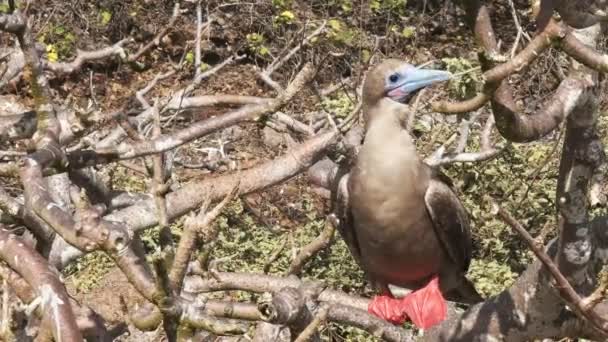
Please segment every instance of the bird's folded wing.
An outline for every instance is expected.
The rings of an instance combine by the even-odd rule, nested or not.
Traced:
[[[444,177],[433,177],[430,181],[425,196],[425,200],[426,206],[431,218],[436,233],[449,256],[454,261],[456,265],[460,266],[462,271],[466,272],[470,264],[472,248],[468,215],[452,188],[442,180],[446,176],[440,175]]]
[[[346,174],[339,179],[335,191],[334,207],[333,211],[339,220],[338,225],[338,229],[341,235],[348,247],[356,262],[361,266],[360,260],[361,254],[353,222],[353,218],[350,205],[349,199],[348,184],[349,174]]]

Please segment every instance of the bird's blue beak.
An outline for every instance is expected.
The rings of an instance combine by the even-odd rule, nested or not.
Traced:
[[[395,99],[402,98],[418,90],[435,83],[448,80],[452,78],[452,74],[448,71],[428,69],[413,69],[408,71],[404,78],[402,83],[387,92],[388,96]]]

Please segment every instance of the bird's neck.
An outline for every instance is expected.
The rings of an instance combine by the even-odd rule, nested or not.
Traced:
[[[371,148],[381,153],[390,153],[393,157],[397,157],[411,154],[416,155],[416,150],[414,142],[410,134],[406,129],[406,119],[409,113],[409,107],[388,99],[383,99],[373,106],[366,108],[366,115],[368,120],[366,126],[365,144],[370,145]]]
[[[391,179],[397,182],[402,182],[399,178],[405,175],[415,176],[418,171],[421,162],[417,154],[416,148],[413,139],[404,127],[403,118],[407,116],[401,115],[406,107],[402,105],[396,106],[391,103],[385,103],[381,106],[370,109],[378,111],[368,113],[367,131],[365,137],[364,143],[358,157],[360,166],[368,174],[383,179],[389,183]]]

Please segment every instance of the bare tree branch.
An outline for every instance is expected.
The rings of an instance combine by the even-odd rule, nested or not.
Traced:
[[[238,180],[233,188],[220,203],[215,206],[211,211],[207,212],[209,201],[204,202],[199,213],[196,217],[188,217],[184,223],[184,230],[178,246],[174,263],[169,276],[173,289],[181,289],[188,264],[192,253],[197,245],[197,241],[200,235],[205,243],[208,243],[215,239],[217,229],[210,225],[217,217],[228,203],[233,200],[238,191]]]
[[[118,146],[94,151],[78,151],[71,153],[68,157],[72,166],[77,167],[88,166],[96,163],[105,162],[121,159],[128,159],[167,151],[205,135],[215,131],[258,116],[276,111],[290,101],[303,86],[311,80],[314,75],[314,68],[309,64],[304,67],[282,95],[270,102],[258,105],[247,106],[224,115],[199,122],[177,132],[163,135],[150,141],[143,141],[132,145],[124,143]]]
[[[112,45],[98,50],[86,51],[78,50],[75,59],[70,62],[43,62],[43,68],[58,74],[71,74],[80,70],[85,63],[108,58],[115,55],[121,58],[126,58],[126,54],[123,47],[129,40],[128,39],[124,39]]]
[[[542,244],[540,247],[534,238],[529,234],[525,228],[506,211],[499,206],[492,198],[488,199],[492,203],[494,214],[497,214],[522,237],[529,247],[545,266],[557,283],[556,287],[560,292],[565,301],[580,315],[588,319],[601,334],[608,337],[608,321],[596,312],[586,304],[562,273],[558,267],[544,250]]]
[[[289,269],[288,274],[299,275],[302,271],[303,267],[306,265],[307,261],[323,249],[329,246],[334,235],[336,227],[329,219],[325,222],[325,226],[321,234],[310,243],[302,248],[295,258],[292,261]]]
[[[23,277],[33,289],[36,289],[37,296],[41,298],[41,303],[44,315],[52,325],[52,332],[56,341],[82,341],[83,338],[76,323],[76,318],[70,304],[70,301],[64,286],[59,279],[58,275],[53,272],[46,261],[28,245],[24,243],[17,237],[9,232],[0,224],[0,257],[13,269]]]
[[[180,6],[179,3],[176,3],[173,10],[173,13],[167,25],[159,32],[157,34],[152,40],[142,47],[134,54],[128,57],[128,62],[133,62],[137,60],[151,49],[159,45],[163,37],[172,30],[178,17],[180,12],[179,10]]]

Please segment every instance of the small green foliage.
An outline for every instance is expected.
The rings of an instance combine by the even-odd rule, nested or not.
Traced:
[[[479,71],[469,72],[453,79],[449,81],[449,90],[452,95],[460,99],[464,99],[472,97],[476,93],[478,85],[480,81]],[[464,58],[445,58],[441,60],[446,66],[447,70],[453,73],[461,73],[473,69],[475,66],[473,62]]]
[[[405,15],[405,8],[407,4],[407,0],[371,0],[369,6],[372,11],[378,14],[386,14]]]
[[[251,33],[246,35],[246,37],[249,49],[259,56],[264,57],[270,54],[270,52],[268,48],[264,45],[265,41],[265,39],[263,35],[256,33]]]
[[[414,26],[409,26],[403,27],[403,28],[398,25],[391,25],[390,27],[390,31],[396,36],[404,38],[409,39],[415,36],[416,30]]]
[[[8,4],[9,3],[0,3],[0,13],[5,14],[9,12],[10,8]]]
[[[184,58],[184,64],[188,66],[192,66],[194,64],[195,60],[195,56],[193,51],[188,51],[190,52],[187,52]],[[200,69],[201,72],[207,71],[211,66],[209,64],[201,62]]]
[[[193,52],[191,51],[189,51],[185,56],[184,60],[186,64],[190,65],[194,64],[194,59],[195,57]]]
[[[296,18],[296,16],[293,11],[286,10],[282,12],[278,15],[273,17],[273,24],[275,27],[283,25],[288,25],[294,22]]]
[[[132,174],[132,171],[122,166],[116,166],[113,170],[112,178],[112,182],[114,190],[121,190],[131,192],[146,192],[146,184],[144,180],[140,177]]]
[[[46,45],[47,59],[52,62],[55,62],[62,59],[65,59],[70,56],[77,38],[67,27],[60,25],[55,26],[51,26],[46,30],[40,33],[36,41]]]
[[[104,9],[103,8],[100,12],[99,17],[100,15],[100,22],[102,26],[104,26],[108,25],[108,24],[112,18],[113,13],[108,10]]]
[[[47,59],[51,62],[56,62],[59,58],[56,46],[52,44],[50,44],[46,46]]]
[[[140,236],[142,242],[147,251],[157,252],[160,251],[160,226],[156,226],[150,229],[146,229]]]
[[[355,104],[353,101],[353,97],[348,95],[345,91],[340,91],[329,97],[323,99],[321,104],[323,109],[331,113],[334,113],[337,117],[342,118],[346,117],[354,110]]]
[[[416,32],[416,28],[413,26],[407,26],[403,28],[401,32],[401,36],[405,38],[410,38],[414,37]]]
[[[342,21],[338,19],[332,19],[328,21],[329,29],[327,35],[334,43],[340,44],[353,47],[359,35],[356,29],[350,27]]]
[[[496,295],[513,284],[518,275],[508,266],[497,262],[493,260],[489,261],[474,259],[471,263],[468,274],[469,279],[474,283],[477,290],[485,297]]]
[[[292,2],[291,0],[272,0],[272,7],[278,10],[282,10],[286,8],[290,7],[290,6]]]
[[[100,251],[86,254],[75,263],[68,265],[63,272],[64,275],[70,277],[76,289],[82,292],[87,292],[94,288],[100,281],[111,269],[115,267],[115,263],[108,255]]]
[[[325,2],[325,6],[328,6],[325,8],[330,8],[334,11],[336,11],[341,15],[345,15],[352,14],[353,10],[353,1],[351,0],[330,0]]]
[[[297,250],[309,243],[321,233],[325,223],[323,218],[318,218],[316,210],[312,205],[312,201],[305,196],[297,209],[305,211],[308,217],[304,226],[282,234],[273,233],[268,227],[259,226],[256,221],[244,211],[240,201],[233,201],[216,222],[219,226],[218,243],[212,254],[215,259],[228,257],[229,261],[222,264],[222,268],[227,271],[261,272],[265,264],[272,254],[279,248],[283,241],[287,240],[287,244],[277,260],[270,265],[269,273],[284,274],[289,268],[292,256],[292,250]],[[304,269],[303,278],[322,279],[330,286],[349,291],[362,289],[364,285],[363,273],[354,262],[345,244],[336,232],[336,240],[328,250],[320,252],[311,259]]]
[[[370,51],[367,49],[362,49],[361,52],[361,59],[362,63],[368,63],[370,60],[372,56]]]
[[[339,1],[341,10],[346,14],[347,14],[351,13],[353,8],[353,4],[351,0],[341,0],[343,1]]]

